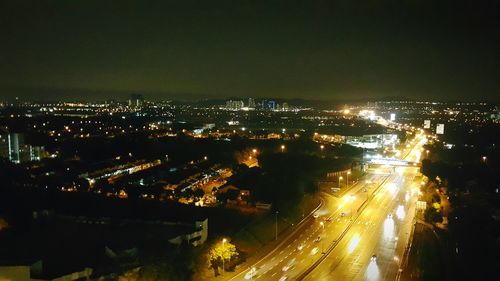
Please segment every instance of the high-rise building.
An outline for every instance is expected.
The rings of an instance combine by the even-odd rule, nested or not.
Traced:
[[[256,104],[254,99],[253,98],[249,98],[248,101],[248,108],[256,108]]]
[[[227,100],[226,103],[225,108],[228,110],[241,110],[244,106],[244,102],[241,100]]]
[[[129,100],[129,107],[133,108],[137,108],[142,106],[144,101],[143,95],[139,94],[131,94],[131,96]]]
[[[269,101],[268,102],[268,109],[275,110],[276,108],[276,101],[272,100],[271,100]]]
[[[40,161],[42,157],[44,151],[44,147],[38,146],[28,145],[24,143],[24,135],[17,133],[9,133],[0,135],[0,157],[7,158],[10,162],[18,164],[24,162],[36,161]]]
[[[16,133],[10,133],[7,135],[8,147],[8,157],[11,162],[16,163],[20,163],[21,161],[21,155],[22,151],[21,149],[24,145],[24,139],[23,135]]]
[[[267,100],[265,99],[261,101],[260,106],[261,109],[267,109],[268,107]]]

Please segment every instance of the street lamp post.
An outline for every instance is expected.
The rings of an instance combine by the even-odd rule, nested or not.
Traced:
[[[346,181],[347,189],[349,187],[349,183],[348,178],[351,173],[349,170],[346,175]]]
[[[320,224],[322,228],[322,235],[324,235],[324,222],[322,221],[321,220]],[[324,249],[323,245],[324,247],[324,243],[325,242],[321,241],[321,251],[323,255],[324,253]],[[323,238],[324,240],[324,237]]]
[[[341,176],[339,176],[339,185],[338,183],[340,189],[341,186],[341,180],[344,178]]]
[[[226,238],[223,238],[222,243],[222,254],[223,270],[223,274],[225,271],[225,264],[224,251],[224,249],[225,251],[224,246],[227,240]]]

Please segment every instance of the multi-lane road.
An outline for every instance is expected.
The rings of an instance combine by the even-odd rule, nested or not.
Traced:
[[[418,172],[418,167],[386,167],[380,166],[372,169],[365,177],[340,196],[336,194],[323,193],[324,204],[316,213],[319,217],[306,220],[269,254],[230,280],[397,280],[399,272],[411,232],[419,183],[414,179]],[[417,138],[415,144],[409,147],[404,155],[404,160],[419,162],[423,139]]]

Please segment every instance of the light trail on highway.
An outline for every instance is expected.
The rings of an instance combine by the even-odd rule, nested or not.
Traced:
[[[274,252],[249,267],[249,269],[228,280],[387,280],[396,279],[412,227],[417,194],[415,187],[414,179],[420,168],[411,166],[393,168],[382,166],[368,174],[341,197],[337,197],[327,193],[323,194],[325,201],[321,209],[317,211],[318,219],[310,218],[301,225],[301,229],[291,234]],[[405,155],[404,160],[418,161],[420,149],[424,142],[419,140]]]

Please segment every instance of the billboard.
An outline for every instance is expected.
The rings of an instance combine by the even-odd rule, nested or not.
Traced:
[[[431,125],[431,121],[429,120],[424,120],[424,129],[429,129]]]
[[[390,121],[395,121],[396,117],[396,114],[395,113],[391,113],[390,116]]]
[[[444,134],[444,124],[437,124],[436,129],[436,134]]]

